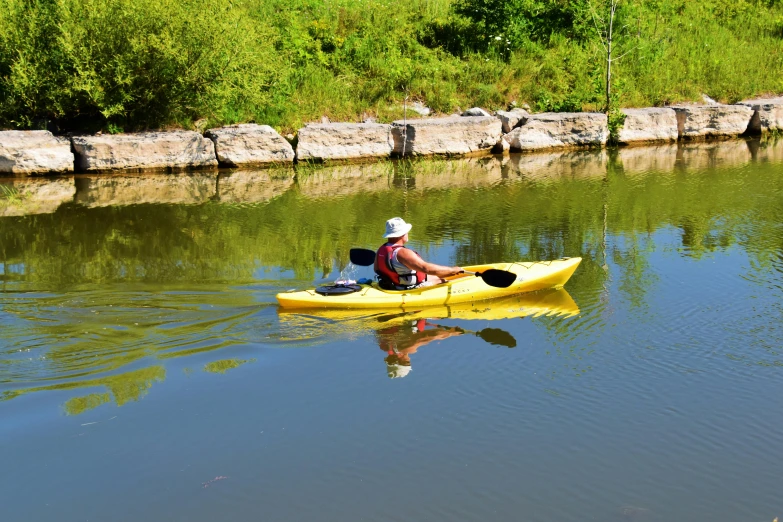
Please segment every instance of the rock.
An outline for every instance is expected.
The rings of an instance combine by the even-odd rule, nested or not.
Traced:
[[[680,138],[695,139],[710,137],[719,137],[738,136],[747,131],[753,114],[753,109],[747,106],[741,105],[686,105],[671,107],[677,112],[678,130]]]
[[[76,202],[87,207],[123,206],[127,205],[149,203],[184,204],[200,204],[206,202],[216,194],[216,173],[188,173],[162,174],[148,173],[141,175],[108,175],[79,177],[76,181]]]
[[[496,145],[502,134],[501,123],[497,118],[490,116],[468,117],[451,116],[442,118],[410,120],[405,121],[399,120],[392,123],[392,134],[395,154],[408,156],[443,155],[463,155],[484,151],[488,152]]]
[[[493,153],[502,154],[506,154],[510,152],[510,146],[509,142],[505,140],[501,138],[498,142],[493,149]]]
[[[525,120],[529,115],[528,111],[520,108],[516,108],[509,111],[497,111],[496,116],[501,120],[503,133],[508,133],[517,127],[524,124]]]
[[[55,212],[60,205],[72,201],[76,192],[76,188],[73,177],[58,177],[56,178],[20,178],[0,179],[0,217],[19,216],[38,214],[46,214]]]
[[[417,101],[415,101],[410,105],[410,109],[418,114],[422,116],[428,116],[432,111],[422,103]]]
[[[740,101],[740,105],[751,107],[754,111],[748,130],[750,132],[757,133],[761,133],[778,130],[783,130],[783,97],[776,98],[763,98]]]
[[[73,137],[72,142],[77,161],[77,167],[81,170],[89,172],[117,171],[134,172],[149,170],[179,170],[195,168],[214,168],[218,166],[214,143],[196,132],[190,131],[175,131],[173,132],[150,132],[144,133]]]
[[[466,117],[487,116],[491,116],[491,114],[483,109],[478,107],[474,107],[462,112],[462,116]]]
[[[41,131],[0,131],[0,173],[23,174],[38,174],[72,172],[74,168],[74,158],[69,140],[64,138],[57,138],[49,131],[39,130]]]
[[[390,135],[391,126],[386,124],[360,123],[332,123],[330,124],[310,124],[299,130],[296,156],[298,161],[316,161],[357,159],[377,157],[387,157],[391,154],[392,146]]]
[[[294,178],[292,169],[267,169],[263,170],[255,169],[253,170],[243,170],[220,174],[218,178],[217,190],[218,200],[222,203],[256,203],[268,201],[283,194],[293,186]]]
[[[234,167],[243,166],[254,166],[276,164],[293,163],[295,153],[289,142],[268,125],[246,124],[240,124],[213,129],[206,131],[206,136],[214,142],[218,161],[222,165]]]
[[[512,151],[523,151],[565,148],[573,148],[605,145],[608,137],[608,131],[607,116],[602,113],[542,113],[528,116],[523,125],[506,134],[503,139],[509,142]]]
[[[678,125],[676,112],[669,108],[643,108],[641,109],[621,109],[626,118],[623,126],[620,130],[618,141],[623,144],[654,142],[669,142],[678,140]]]
[[[718,102],[707,95],[706,94],[702,94],[702,100],[708,105],[719,105],[719,102]]]

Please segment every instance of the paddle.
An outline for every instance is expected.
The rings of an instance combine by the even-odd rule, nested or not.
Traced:
[[[511,272],[497,269],[488,269],[482,272],[463,271],[466,273],[475,275],[481,278],[487,285],[500,288],[507,288],[515,282],[517,275]],[[375,258],[375,252],[371,250],[358,248],[354,248],[350,250],[350,260],[353,264],[361,266],[370,266],[374,264]]]
[[[495,345],[505,346],[509,348],[515,348],[517,343],[515,338],[508,332],[504,330],[496,328],[485,328],[477,332],[473,332],[465,329],[465,333],[472,333],[479,337],[490,344]]]
[[[373,250],[357,248],[352,248],[350,251],[350,261],[354,264],[360,266],[369,266],[374,265],[374,262],[376,254]]]

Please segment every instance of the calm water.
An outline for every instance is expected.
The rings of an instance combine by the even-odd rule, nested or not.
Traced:
[[[216,174],[0,179],[0,521],[429,520],[770,521],[783,513],[780,475],[783,446],[783,142],[741,142],[468,160],[353,166],[294,171],[244,171]],[[585,260],[563,291],[523,296],[491,306],[439,310],[413,316],[290,314],[277,310],[275,293],[369,272],[347,265],[350,247],[378,247],[385,220],[396,214],[413,223],[412,246],[434,262],[458,264],[580,256]],[[387,354],[389,342],[404,348],[411,366]]]

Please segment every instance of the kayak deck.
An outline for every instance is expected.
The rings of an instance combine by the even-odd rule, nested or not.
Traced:
[[[479,277],[469,274],[462,274],[449,278],[445,283],[433,286],[399,291],[380,289],[376,283],[362,286],[361,290],[350,294],[324,296],[316,293],[314,289],[279,293],[276,297],[282,308],[349,308],[356,309],[379,308],[401,308],[421,306],[440,306],[481,300],[563,286],[575,271],[581,261],[580,257],[547,261],[500,263],[462,267],[467,271],[478,272],[490,269],[497,269],[512,272],[517,276],[513,284],[507,288],[500,288],[489,286]]]

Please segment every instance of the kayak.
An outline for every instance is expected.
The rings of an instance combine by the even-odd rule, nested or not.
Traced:
[[[479,273],[492,269],[511,272],[517,276],[514,282],[506,288],[500,288],[488,285],[483,279],[472,274],[461,274],[448,278],[446,282],[438,285],[408,290],[385,290],[378,287],[377,283],[359,285],[358,291],[336,295],[322,295],[314,289],[279,293],[276,297],[282,308],[322,308],[347,309],[408,308],[438,306],[466,303],[546,289],[562,287],[572,275],[581,261],[580,257],[547,261],[500,263],[470,266],[463,267],[466,271]]]
[[[581,313],[578,305],[564,288],[557,288],[519,294],[480,301],[458,303],[449,305],[406,308],[374,309],[363,310],[331,308],[309,309],[278,309],[278,315],[281,321],[289,325],[294,325],[298,323],[309,324],[314,320],[321,320],[321,325],[332,324],[342,329],[358,327],[374,329],[418,319],[498,320],[515,318],[549,316],[571,317]]]

